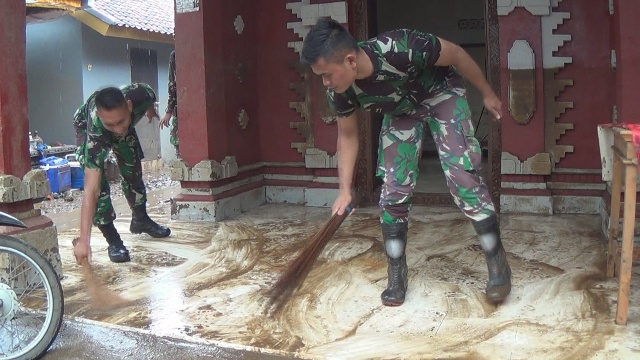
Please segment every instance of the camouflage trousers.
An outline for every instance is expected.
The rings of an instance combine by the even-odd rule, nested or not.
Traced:
[[[384,118],[380,134],[378,170],[377,175],[384,179],[379,203],[380,207],[380,218],[382,223],[390,223],[407,222],[411,205],[411,198],[419,173],[419,164],[427,124],[432,134],[449,189],[456,204],[466,216],[475,221],[481,221],[496,212],[487,186],[478,174],[481,164],[481,148],[475,136],[470,111],[463,87],[447,88],[437,95],[422,102],[414,114],[397,117],[388,114]]]
[[[171,119],[170,139],[170,143],[174,146],[177,154],[179,155],[179,148],[178,127],[178,121],[177,108],[176,110],[172,116]]]
[[[116,158],[121,178],[122,189],[125,197],[131,209],[141,206],[146,206],[147,197],[145,185],[142,176],[141,158],[143,157],[141,146],[134,127],[125,137],[115,139],[112,150]],[[113,222],[116,218],[116,214],[112,204],[110,193],[110,187],[106,173],[106,169],[103,169],[101,179],[100,192],[96,210],[93,220],[94,225],[105,225]],[[86,143],[81,146],[87,146]]]

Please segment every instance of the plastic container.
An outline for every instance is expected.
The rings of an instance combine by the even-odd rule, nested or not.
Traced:
[[[74,153],[70,154],[66,154],[64,158],[69,161],[70,165],[73,162],[77,162],[77,155]],[[72,164],[71,166],[73,166]]]
[[[84,169],[79,165],[81,163],[74,161],[69,162],[71,175],[71,188],[76,189],[84,189]]]
[[[48,178],[50,183],[50,188],[51,192],[56,193],[61,193],[71,189],[71,173],[69,164],[65,164],[58,166],[50,166],[44,167],[47,173]]]
[[[40,164],[46,166],[56,166],[68,164],[68,160],[66,159],[54,156],[49,156],[51,157],[46,157],[39,160]]]

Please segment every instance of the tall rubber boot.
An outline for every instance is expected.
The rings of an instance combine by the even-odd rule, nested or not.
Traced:
[[[488,301],[493,304],[498,304],[503,302],[509,294],[511,290],[511,271],[502,242],[501,243],[499,225],[495,214],[488,218],[480,221],[472,221],[474,227],[478,235],[482,249],[484,250],[488,271],[489,278],[486,288],[486,296]]]
[[[133,209],[132,221],[130,225],[130,233],[136,234],[145,233],[155,238],[163,238],[169,236],[172,231],[167,227],[159,225],[148,216],[146,210],[146,205],[142,205]]]
[[[124,245],[118,232],[113,223],[110,223],[106,225],[98,225],[98,227],[102,233],[106,240],[109,245],[108,248],[108,255],[110,260],[115,263],[121,263],[130,261],[130,257],[129,252]]]
[[[383,236],[388,265],[388,281],[387,288],[382,292],[381,297],[383,305],[388,306],[398,306],[403,305],[408,286],[408,269],[406,259],[405,251],[407,240],[408,223],[404,223],[386,224],[382,224]]]

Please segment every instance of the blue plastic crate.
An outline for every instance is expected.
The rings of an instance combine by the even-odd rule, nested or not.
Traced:
[[[72,162],[70,163],[71,181],[71,188],[76,189],[83,189],[84,187],[84,169],[78,164]]]
[[[71,189],[71,174],[70,167],[67,163],[65,165],[45,167],[50,184],[50,188],[52,193],[61,193]]]
[[[43,165],[54,166],[58,166],[63,165],[68,163],[68,160],[66,159],[54,156],[49,156],[51,157],[46,157],[39,160],[40,164]]]

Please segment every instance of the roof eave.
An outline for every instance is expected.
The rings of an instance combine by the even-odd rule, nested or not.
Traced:
[[[100,18],[84,10],[72,12],[72,16],[104,36],[107,36],[147,41],[174,44],[174,39],[172,34],[165,34],[127,27],[111,24]]]
[[[74,10],[82,8],[82,0],[29,0],[24,2],[27,7],[36,7],[56,9],[69,10]]]

